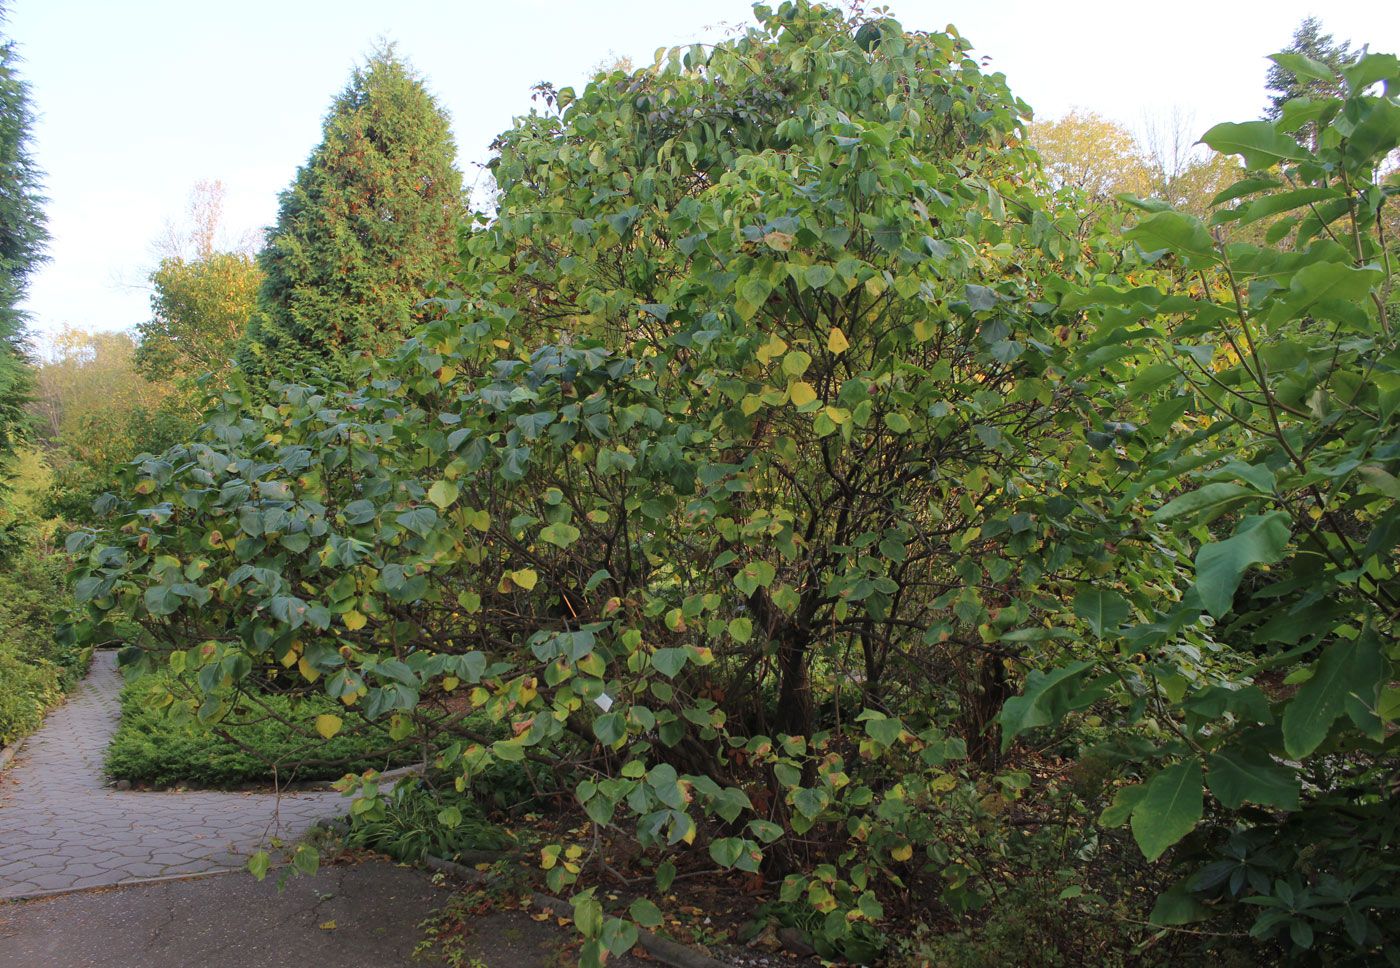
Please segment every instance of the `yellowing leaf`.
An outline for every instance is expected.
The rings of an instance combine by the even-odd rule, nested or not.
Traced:
[[[364,627],[367,621],[366,616],[356,610],[352,610],[342,615],[342,620],[349,631],[356,631]]]
[[[913,848],[908,843],[895,848],[891,852],[892,858],[898,861],[907,861],[913,856]]]
[[[839,355],[849,348],[849,343],[844,333],[840,327],[833,326],[830,331],[828,342],[828,349],[831,353]]]
[[[479,531],[484,532],[488,530],[490,526],[490,514],[485,510],[479,510],[472,513],[467,516],[467,521],[470,526]]]
[[[441,479],[435,483],[429,488],[428,495],[429,499],[439,508],[446,508],[456,501],[459,495],[459,489],[455,484]]]
[[[319,927],[322,930],[334,930],[337,926],[335,920],[330,920],[320,924]]]
[[[768,233],[763,237],[763,241],[772,248],[779,251],[790,251],[795,237],[792,234],[774,231]]]
[[[567,523],[558,522],[541,529],[539,536],[542,540],[561,548],[567,547],[579,538],[580,534],[579,529]]]
[[[767,365],[773,357],[779,356],[786,352],[788,344],[775,334],[770,337],[769,342],[757,350],[757,357],[762,364]]]
[[[319,678],[320,674],[317,670],[308,663],[303,656],[298,662],[298,669],[302,676],[309,682],[314,682]]]
[[[451,381],[455,376],[457,371],[453,366],[443,366],[438,372],[437,377],[440,383],[445,384]]]
[[[535,571],[531,569],[521,569],[509,573],[510,579],[518,586],[527,591],[532,590],[537,583],[538,577]]]
[[[344,722],[340,717],[328,714],[318,715],[315,721],[315,727],[318,733],[325,739],[330,739],[339,732]]]
[[[815,389],[809,384],[805,382],[793,383],[789,390],[789,395],[791,400],[794,405],[803,406],[814,401],[817,397]]]

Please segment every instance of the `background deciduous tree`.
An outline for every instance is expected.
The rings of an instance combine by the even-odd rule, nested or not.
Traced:
[[[224,190],[220,181],[198,183],[192,196],[187,226],[181,228],[169,223],[157,246],[162,260],[150,276],[152,317],[137,325],[136,367],[153,381],[174,380],[189,404],[197,406],[201,401],[192,381],[209,372],[219,384],[233,366],[233,355],[255,308],[261,274],[253,255],[253,238],[228,239],[222,216]]]
[[[1057,185],[1081,191],[1093,199],[1102,201],[1120,193],[1146,194],[1151,190],[1152,176],[1148,159],[1141,146],[1128,128],[1095,112],[1076,107],[1059,119],[1037,122],[1029,128],[1030,140],[1041,156],[1048,171]]]
[[[148,380],[136,367],[136,344],[129,334],[122,332],[90,332],[67,328],[53,338],[51,350],[35,369],[35,396],[30,408],[38,419],[38,432],[44,444],[54,476],[42,509],[45,515],[83,522],[90,514],[93,499],[114,485],[120,465],[144,451],[159,453],[190,431],[190,423],[165,405],[172,391],[168,382]]]
[[[1150,171],[1152,197],[1163,200],[1177,210],[1203,219],[1211,213],[1211,199],[1234,183],[1242,174],[1238,161],[1218,153],[1199,143],[1200,130],[1193,115],[1175,108],[1170,112],[1147,117],[1144,121],[1140,143]]]

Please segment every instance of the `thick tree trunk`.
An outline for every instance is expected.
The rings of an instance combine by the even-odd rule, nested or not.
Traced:
[[[780,678],[780,687],[776,720],[776,733],[807,737],[812,733],[812,707],[808,657],[809,649],[804,638],[801,642],[790,638],[781,642],[778,654]]]

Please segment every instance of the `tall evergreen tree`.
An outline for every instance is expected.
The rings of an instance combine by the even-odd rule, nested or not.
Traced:
[[[1294,32],[1291,43],[1282,53],[1300,54],[1338,71],[1356,59],[1357,54],[1351,51],[1349,41],[1336,42],[1331,34],[1322,34],[1322,23],[1317,17],[1309,16],[1304,18]],[[1273,64],[1268,71],[1266,83],[1270,103],[1265,112],[1266,119],[1279,120],[1284,103],[1303,96],[1342,96],[1346,90],[1340,81],[1330,86],[1324,81],[1313,78],[1303,78],[1279,64]]]
[[[31,273],[43,260],[47,235],[40,184],[41,175],[29,151],[32,122],[28,85],[16,72],[18,57],[13,40],[0,34],[0,457],[9,454],[16,436],[27,420],[24,409],[32,383],[27,353],[26,318],[18,304],[24,298]],[[0,0],[0,25],[5,18],[4,2]]]
[[[284,367],[307,363],[343,374],[357,355],[387,351],[425,317],[417,307],[431,281],[446,276],[455,257],[455,237],[464,212],[462,186],[448,119],[415,73],[389,49],[376,52],[354,75],[325,120],[322,141],[282,196],[278,220],[258,258],[264,276],[256,310],[238,351],[239,367],[256,380],[274,375]]]

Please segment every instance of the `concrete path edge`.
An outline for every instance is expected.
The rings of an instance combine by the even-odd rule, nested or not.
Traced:
[[[247,867],[237,868],[232,867],[187,874],[175,874],[136,878],[107,885],[84,887],[73,887],[31,892],[0,897],[0,906],[12,903],[26,902],[66,895],[152,884],[200,879],[238,873],[247,873]]]
[[[26,737],[21,737],[11,744],[0,750],[0,773],[15,759],[24,744]]]

